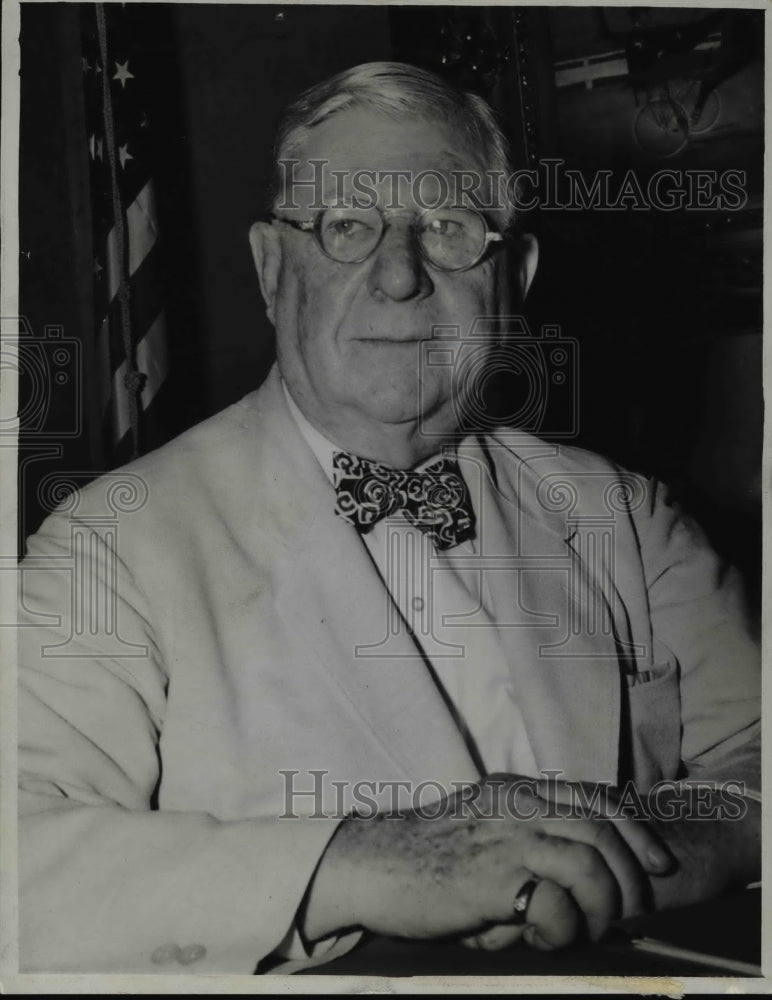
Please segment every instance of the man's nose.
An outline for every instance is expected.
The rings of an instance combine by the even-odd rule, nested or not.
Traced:
[[[399,221],[388,226],[374,255],[368,278],[368,289],[377,298],[386,297],[396,301],[400,301],[424,297],[432,292],[434,287],[423,260],[415,233],[410,225],[405,222]]]

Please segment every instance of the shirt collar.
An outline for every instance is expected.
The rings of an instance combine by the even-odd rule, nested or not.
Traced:
[[[334,453],[341,450],[315,428],[304,416],[292,397],[283,378],[281,383],[290,412],[298,428],[330,481],[333,482],[333,457]]]

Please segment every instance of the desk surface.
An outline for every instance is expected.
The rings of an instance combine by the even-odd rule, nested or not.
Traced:
[[[761,910],[760,891],[754,890],[734,894],[711,902],[628,921],[612,932],[600,944],[576,946],[557,952],[544,953],[523,946],[497,952],[482,952],[445,942],[422,943],[376,938],[370,939],[352,952],[328,964],[307,970],[309,975],[450,976],[456,975],[561,976],[566,975],[645,976],[737,976],[738,972],[641,951],[632,945],[631,938],[644,936],[667,941],[692,950],[759,965],[761,946]]]

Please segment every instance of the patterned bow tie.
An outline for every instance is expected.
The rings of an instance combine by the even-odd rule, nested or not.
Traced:
[[[380,520],[401,511],[409,522],[431,537],[438,549],[447,549],[474,537],[475,518],[467,488],[456,462],[442,457],[421,472],[397,469],[337,451],[333,457],[334,483],[337,495],[336,514],[356,527],[361,534],[367,533]]]

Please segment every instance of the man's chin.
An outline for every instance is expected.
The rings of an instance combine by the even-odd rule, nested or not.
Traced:
[[[360,396],[357,402],[360,409],[371,421],[388,426],[407,425],[416,425],[419,431],[426,429],[427,433],[434,435],[441,424],[443,430],[448,430],[447,425],[452,419],[453,415],[447,411],[447,407],[442,407],[438,399],[425,397],[418,386],[418,390],[407,394],[386,394],[375,391],[365,396]]]
[[[372,421],[386,425],[396,425],[414,423],[420,420],[421,409],[417,399],[407,400],[388,398],[379,398],[374,395],[367,398],[358,400],[359,407]]]

